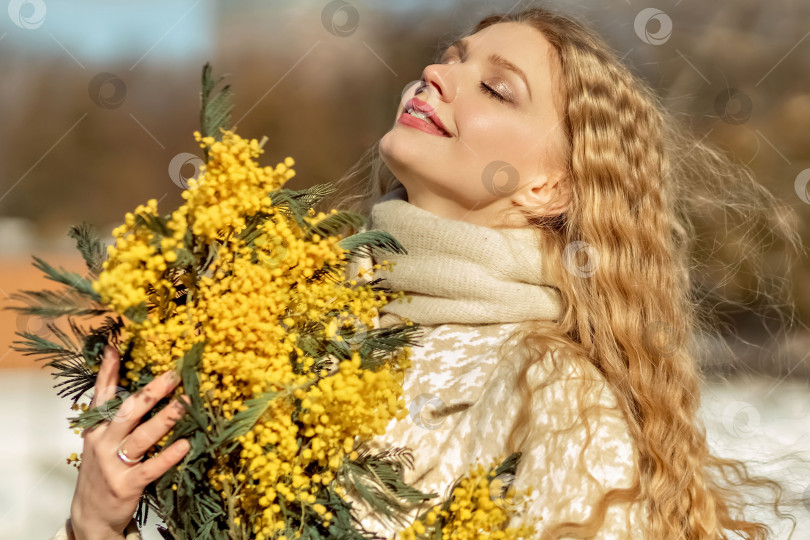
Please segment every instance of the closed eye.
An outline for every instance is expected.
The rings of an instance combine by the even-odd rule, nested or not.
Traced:
[[[479,82],[479,87],[482,92],[496,99],[501,102],[509,101],[507,99],[485,83],[484,81]],[[451,60],[458,60],[458,55],[448,52],[441,58],[440,63],[445,64],[450,63]]]
[[[488,94],[502,102],[508,101],[504,97],[490,87],[482,81],[479,83],[479,87],[483,93]]]

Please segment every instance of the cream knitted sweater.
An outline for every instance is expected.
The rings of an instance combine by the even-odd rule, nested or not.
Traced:
[[[379,200],[373,207],[369,228],[387,230],[409,251],[406,255],[382,254],[395,265],[391,271],[380,271],[369,278],[382,277],[391,289],[405,291],[409,296],[386,305],[381,314],[380,326],[388,326],[408,317],[425,329],[418,347],[413,347],[412,366],[406,373],[403,388],[410,415],[401,421],[393,420],[384,435],[374,439],[369,446],[376,451],[395,446],[413,449],[414,468],[405,470],[403,479],[424,492],[434,492],[446,498],[453,483],[477,461],[485,464],[507,455],[505,443],[521,403],[515,382],[520,362],[517,358],[498,359],[497,348],[523,321],[557,319],[560,313],[559,291],[550,282],[532,232],[526,229],[495,229],[443,218],[410,204],[402,186]],[[568,363],[562,380],[534,393],[534,424],[512,485],[519,491],[534,487],[534,494],[509,525],[586,519],[601,494],[612,488],[629,487],[637,471],[637,458],[624,418],[615,407],[615,396],[593,366],[585,372]],[[642,539],[647,512],[641,505],[611,505],[604,524],[594,540]],[[349,497],[360,509],[361,523],[369,530],[391,539],[401,527],[382,521],[355,497]],[[585,472],[578,463],[578,454],[585,445],[585,427],[576,421],[578,409],[598,404],[598,413],[588,416],[592,439],[584,454]],[[596,381],[596,390],[577,402],[577,390],[587,380]],[[529,384],[534,389],[546,374],[534,366],[529,372]],[[553,440],[546,435],[551,430],[561,430],[574,424],[578,427]],[[376,261],[368,260],[358,263],[368,268]]]
[[[388,231],[408,250],[407,255],[384,254],[384,258],[395,263],[392,271],[368,271],[376,261],[371,258],[356,260],[348,269],[353,276],[362,273],[366,280],[382,276],[390,289],[404,292],[410,297],[387,304],[377,320],[378,326],[386,327],[407,318],[422,325],[421,345],[412,349],[412,366],[406,373],[403,388],[410,415],[402,420],[392,420],[385,434],[368,443],[372,450],[406,446],[413,451],[414,468],[404,470],[404,480],[424,492],[434,492],[444,499],[454,481],[478,461],[485,464],[506,456],[505,441],[521,403],[515,384],[519,362],[516,358],[498,359],[497,348],[524,321],[557,319],[560,313],[559,291],[550,284],[532,232],[526,229],[495,229],[443,218],[410,204],[402,186],[379,200],[373,207],[368,228]],[[638,469],[636,454],[623,416],[615,409],[615,395],[602,383],[582,401],[577,401],[577,389],[587,380],[602,381],[594,367],[585,372],[569,363],[563,379],[534,394],[534,424],[512,485],[519,491],[535,488],[524,509],[509,525],[585,519],[604,490],[629,486]],[[646,511],[641,505],[611,505],[604,524],[594,540],[642,540]],[[394,538],[401,526],[384,521],[350,493],[363,527],[386,538]],[[585,427],[576,423],[578,410],[592,404],[602,404],[601,414],[588,416],[592,439],[584,455],[585,471],[578,464],[578,454],[585,445]],[[535,387],[545,376],[540,369],[529,370],[530,386]],[[576,424],[576,428],[553,440],[544,434]],[[126,540],[140,539],[136,532]]]

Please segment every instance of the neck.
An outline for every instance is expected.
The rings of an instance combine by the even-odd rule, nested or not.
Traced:
[[[561,313],[560,291],[549,282],[535,229],[527,228],[493,228],[439,216],[408,202],[404,188],[400,187],[380,199],[372,208],[370,228],[388,231],[403,245],[408,254],[375,253],[375,263],[384,259],[393,262],[393,269],[374,275],[384,279],[383,285],[394,291],[404,291],[407,297],[390,302],[381,310],[425,325],[451,323],[486,324],[517,322],[540,319],[556,320]]]
[[[413,205],[429,212],[434,215],[458,221],[462,221],[476,225],[494,228],[500,226],[520,226],[520,223],[501,223],[505,211],[511,208],[511,201],[507,198],[499,198],[480,207],[480,200],[471,206],[464,204],[455,197],[447,197],[435,192],[421,189],[409,189],[405,186],[407,194],[404,199]]]

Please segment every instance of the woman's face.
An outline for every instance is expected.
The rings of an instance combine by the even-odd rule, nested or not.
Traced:
[[[556,55],[541,32],[526,24],[508,22],[493,25],[461,40],[462,44],[448,47],[439,64],[428,65],[423,72],[421,85],[415,84],[405,92],[397,111],[395,125],[380,141],[381,157],[407,191],[409,202],[440,216],[488,226],[496,223],[503,211],[517,205],[538,214],[549,214],[563,212],[567,200],[564,182],[556,182],[562,178],[561,157],[565,142],[562,119],[555,106],[556,91],[552,77]],[[416,108],[416,116],[408,113],[411,108]]]

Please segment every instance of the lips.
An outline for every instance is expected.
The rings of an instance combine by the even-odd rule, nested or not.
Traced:
[[[446,128],[432,106],[425,102],[415,97],[407,101],[404,106],[404,114],[407,114],[413,110],[420,112],[428,118],[427,123],[432,123],[440,131],[443,136],[450,137],[452,136]]]

